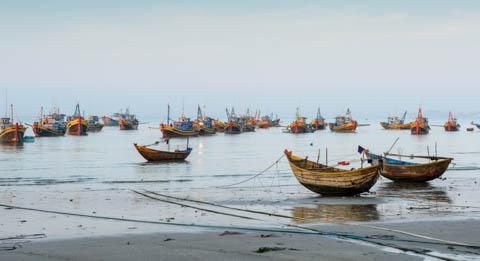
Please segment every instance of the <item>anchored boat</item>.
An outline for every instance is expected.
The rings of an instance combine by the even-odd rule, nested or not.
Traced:
[[[194,122],[194,128],[198,129],[199,135],[205,136],[212,135],[216,134],[217,130],[216,126],[214,124],[214,120],[211,118],[203,114],[201,109],[199,105],[198,107],[197,114],[197,118]]]
[[[296,117],[294,121],[289,124],[288,128],[287,128],[289,133],[299,134],[302,133],[309,133],[313,132],[313,130],[310,125],[307,124],[306,121],[307,118],[300,115],[299,108],[297,108],[296,113]]]
[[[315,118],[315,119],[312,120],[311,125],[313,130],[323,130],[326,128],[326,124],[325,119],[321,114],[320,108],[318,108],[317,114]]]
[[[165,124],[161,123],[160,128],[164,138],[183,138],[197,136],[199,135],[199,131],[194,127],[194,123],[182,113],[178,121],[173,121],[173,123],[170,123],[170,107],[168,104],[167,123]]]
[[[215,127],[217,132],[223,132],[225,131],[226,123],[219,120],[213,120],[213,123]]]
[[[173,151],[166,151],[149,148],[151,146],[159,144],[159,142],[155,142],[154,144],[141,146],[134,143],[134,146],[139,153],[143,157],[150,162],[159,162],[178,161],[182,161],[186,159],[190,154],[193,148],[188,147],[188,140],[187,145],[183,151],[178,149]],[[170,141],[166,140],[167,144]]]
[[[227,107],[226,112],[228,121],[227,122],[224,130],[225,134],[239,134],[243,132],[244,123],[243,123],[241,118],[236,116],[234,108],[232,108],[230,112]]]
[[[104,125],[100,123],[99,118],[98,116],[90,116],[87,118],[88,124],[87,131],[90,132],[98,132],[102,130],[104,126]]]
[[[449,113],[448,119],[444,126],[445,131],[459,131],[460,127],[460,124],[458,124],[457,119],[453,117],[453,115],[450,111]]]
[[[414,135],[424,135],[429,133],[430,127],[427,118],[423,117],[422,110],[423,109],[419,108],[418,114],[416,119],[414,123],[412,124],[411,129],[411,134]]]
[[[358,122],[355,120],[353,120],[352,115],[350,109],[347,109],[346,115],[345,116],[341,115],[336,117],[335,119],[335,123],[329,123],[330,130],[333,132],[353,133],[355,132],[358,125]]]
[[[78,136],[82,136],[87,135],[88,121],[83,118],[81,113],[80,110],[79,104],[77,103],[73,116],[68,117],[67,120],[67,133],[70,135]]]
[[[119,123],[120,130],[137,130],[138,128],[139,122],[135,115],[134,114],[130,114],[128,107],[123,115],[122,113],[120,118]]]
[[[119,126],[119,123],[121,118],[125,118],[125,112],[124,114],[122,110],[120,113],[115,113],[111,116],[106,115],[102,117],[101,118],[102,121],[104,126],[108,126],[110,127],[115,126]]]
[[[426,182],[441,177],[446,171],[454,158],[433,156],[425,156],[405,155],[385,153],[384,156],[373,154],[359,145],[359,153],[365,153],[371,161],[373,165],[378,165],[380,168],[380,174],[384,177],[393,181],[412,182]],[[403,160],[402,158],[429,160],[427,162],[421,163],[417,163]],[[394,159],[393,157],[398,157],[398,159]]]
[[[307,157],[303,158],[293,155],[291,151],[285,150],[284,152],[294,175],[299,182],[308,189],[316,193],[326,196],[353,196],[370,190],[376,182],[379,175],[378,166],[372,166],[364,168],[345,170],[311,161]]]
[[[406,115],[407,115],[407,111],[406,110],[401,118],[395,115],[393,116],[389,116],[387,120],[387,122],[380,122],[380,124],[384,129],[393,130],[409,130],[411,127],[413,123],[405,123]]]
[[[65,120],[66,115],[60,113],[59,109],[54,109],[54,112],[48,115],[43,115],[43,107],[42,107],[39,121],[33,123],[32,127],[35,137],[53,137],[64,136],[66,132],[67,128],[67,124]]]
[[[4,117],[0,119],[1,120],[0,125],[0,143],[4,144],[19,145],[23,144],[24,140],[24,136],[26,129],[23,125],[17,122],[14,122],[13,115],[13,105],[11,105],[10,117]]]

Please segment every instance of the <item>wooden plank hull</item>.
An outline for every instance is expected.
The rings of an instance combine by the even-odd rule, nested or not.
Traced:
[[[380,124],[384,129],[391,130],[407,130],[411,129],[412,123],[396,124],[390,124],[386,122],[380,122]]]
[[[224,132],[226,133],[224,134],[240,134],[243,130],[242,126],[240,124],[236,123],[228,123],[225,128]]]
[[[356,130],[358,123],[355,121],[349,123],[337,126],[333,123],[331,123],[330,122],[329,127],[332,132],[351,133],[354,133]]]
[[[70,135],[79,136],[83,136],[87,135],[88,122],[87,121],[80,118],[75,118],[73,119],[67,123],[67,133]]]
[[[115,126],[119,126],[119,121],[107,116],[104,116],[101,118],[104,126],[110,126],[108,127]]]
[[[119,121],[119,124],[120,130],[137,130],[138,128],[138,122],[126,120],[124,120],[123,119]]]
[[[35,137],[55,137],[64,136],[66,132],[66,128],[54,129],[50,128],[46,126],[40,125],[34,123],[32,128],[34,133]]]
[[[242,131],[243,129],[243,132],[255,132],[255,125],[247,124],[243,127]]]
[[[398,165],[382,164],[380,170],[380,174],[384,177],[393,181],[414,182],[425,182],[441,177],[445,172],[453,159],[449,158],[429,163],[412,165]]]
[[[431,129],[427,126],[423,126],[419,127],[418,126],[415,126],[411,127],[411,134],[414,135],[424,135],[429,134],[429,129]]]
[[[207,136],[216,134],[217,131],[216,128],[201,127],[200,129],[199,127],[199,135],[203,136]]]
[[[0,143],[14,145],[23,144],[24,140],[24,136],[26,129],[23,125],[15,124],[16,125],[11,125],[3,129],[0,133]]]
[[[460,125],[459,124],[455,125],[445,124],[444,127],[445,131],[450,132],[452,132],[459,131],[460,127]]]
[[[301,185],[316,193],[326,196],[351,196],[366,192],[375,184],[379,176],[378,166],[374,166],[353,170],[343,170],[327,166],[317,163],[292,155],[292,153],[286,150],[284,153],[287,157],[290,166],[294,175]]]
[[[87,131],[90,132],[98,132],[102,130],[104,126],[105,125],[99,124],[89,124],[87,128]]]
[[[290,125],[290,132],[296,134],[308,133],[309,132],[307,127],[304,125],[303,125],[294,124]]]
[[[182,138],[198,136],[199,134],[198,130],[193,130],[195,129],[189,130],[180,130],[168,125],[161,124],[160,128],[162,132],[164,138]]]
[[[156,150],[135,144],[134,145],[134,146],[143,158],[150,162],[159,162],[178,161],[182,161],[186,159],[190,154],[192,149],[188,149],[183,151],[175,151],[173,152]]]

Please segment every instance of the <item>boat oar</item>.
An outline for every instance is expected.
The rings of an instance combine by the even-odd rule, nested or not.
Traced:
[[[399,137],[397,137],[397,138],[391,146],[387,151],[385,154],[389,154],[391,150],[392,150],[398,141],[399,139]]]
[[[143,147],[147,147],[155,145],[157,145],[161,142],[157,141],[153,143],[148,145],[144,145]]]

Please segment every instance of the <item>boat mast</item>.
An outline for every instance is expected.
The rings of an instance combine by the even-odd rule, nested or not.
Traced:
[[[10,113],[11,115],[10,114],[11,120],[12,125],[14,120],[13,117],[13,112],[14,114],[13,109],[13,105],[12,103],[10,107],[11,107]]]
[[[406,118],[407,112],[408,111],[405,111],[401,119],[402,123],[404,123]]]
[[[170,106],[171,105],[167,104],[167,125],[169,125],[170,115]]]

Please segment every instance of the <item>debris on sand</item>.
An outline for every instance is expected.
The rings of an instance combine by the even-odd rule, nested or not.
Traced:
[[[260,253],[265,253],[275,251],[281,251],[288,250],[295,251],[299,251],[299,250],[294,248],[276,247],[260,247],[260,248],[253,252]]]
[[[163,241],[166,242],[176,240],[172,238],[167,238]]]
[[[222,233],[218,235],[220,236],[235,235],[242,235],[243,233],[232,231],[225,231]]]

